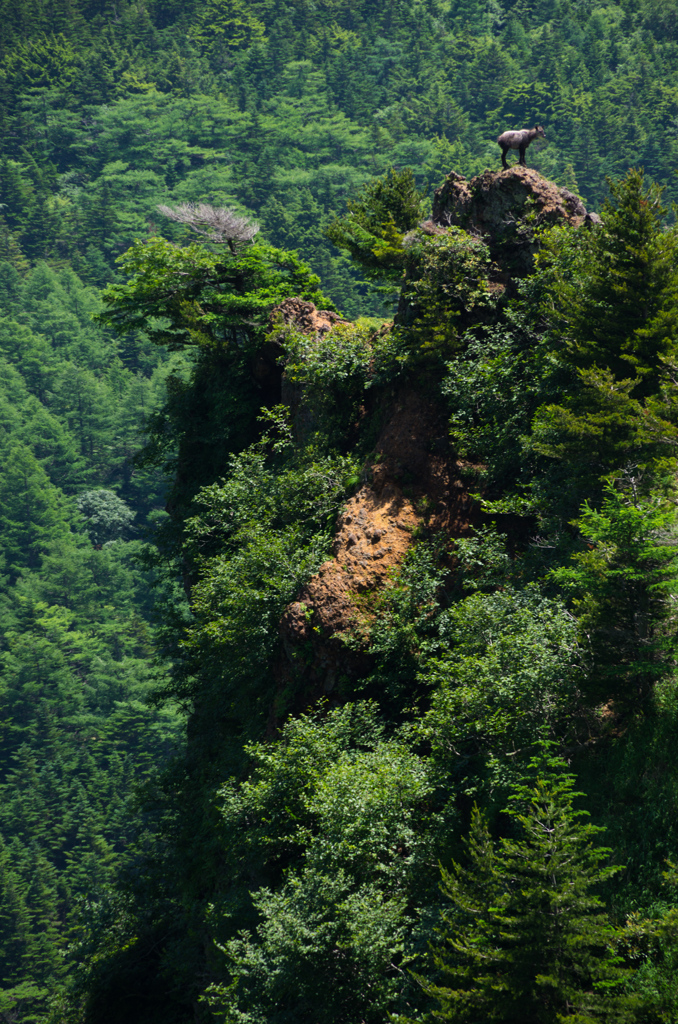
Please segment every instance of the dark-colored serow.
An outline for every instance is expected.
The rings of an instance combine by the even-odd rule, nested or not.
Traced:
[[[519,163],[526,167],[525,152],[530,143],[537,137],[545,138],[545,133],[542,125],[538,125],[530,129],[510,130],[506,131],[499,136],[497,141],[502,150],[502,163],[504,169],[508,169],[508,165],[506,161],[506,156],[509,149],[519,150]]]

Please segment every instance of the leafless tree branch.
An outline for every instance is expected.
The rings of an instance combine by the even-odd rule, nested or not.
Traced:
[[[158,211],[170,219],[185,224],[196,233],[208,238],[212,243],[228,243],[232,249],[235,244],[249,242],[259,232],[259,225],[246,217],[238,215],[234,210],[224,207],[218,208],[205,203],[184,203],[173,208],[163,204],[157,207]]]

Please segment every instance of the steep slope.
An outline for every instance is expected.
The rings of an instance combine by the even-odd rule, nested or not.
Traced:
[[[366,609],[383,588],[391,585],[419,527],[449,539],[467,536],[473,522],[479,522],[479,506],[469,496],[469,472],[449,445],[446,407],[425,373],[419,389],[413,380],[383,399],[381,430],[361,471],[368,483],[347,503],[336,524],[332,557],[306,585],[297,599],[286,611],[280,626],[288,665],[281,663],[276,670],[286,686],[291,672],[302,662],[310,666],[306,673],[319,693],[331,693],[340,675],[350,677],[367,670],[364,657],[357,662],[340,641],[367,624]],[[589,214],[579,198],[531,169],[517,166],[498,173],[489,171],[469,181],[453,170],[435,192],[431,220],[420,225],[424,234],[440,239],[453,224],[486,243],[492,260],[486,285],[502,302],[516,294],[517,282],[534,271],[534,257],[539,248],[539,231],[552,226],[591,227],[602,222],[597,214]],[[322,336],[324,346],[337,319],[295,299],[273,313],[309,337],[310,348]],[[282,399],[290,407],[299,437],[314,419],[305,404],[303,390],[290,388],[283,372]],[[403,330],[417,321],[418,306],[402,298],[394,323]],[[420,270],[415,261],[407,273],[415,279]],[[314,689],[304,692],[303,701],[309,700]]]
[[[632,954],[618,984],[640,993],[637,1020],[658,1022],[675,947],[665,937],[673,910],[626,920],[627,910],[657,905],[664,859],[678,847],[678,832],[670,820],[675,778],[637,773],[641,749],[666,760],[676,734],[673,659],[678,572],[671,470],[678,425],[674,386],[658,369],[676,354],[667,327],[676,316],[675,229],[664,227],[658,193],[635,171],[615,187],[600,224],[568,193],[529,170],[513,169],[466,182],[451,173],[437,194],[433,217],[390,243],[389,258],[403,267],[401,303],[394,322],[346,321],[330,309],[303,265],[293,264],[304,294],[284,299],[288,256],[255,245],[238,253],[191,253],[195,277],[182,285],[173,268],[188,252],[171,247],[108,297],[113,316],[163,308],[172,344],[194,344],[196,315],[203,331],[193,370],[155,425],[158,437],[178,437],[180,471],[172,497],[168,565],[181,567],[193,607],[170,616],[166,636],[176,674],[165,692],[190,710],[186,754],[166,773],[152,809],[154,838],[107,908],[115,928],[93,928],[81,1018],[89,1024],[238,1020],[242,1024],[383,1024],[391,1014],[425,1020],[436,984],[420,986],[410,969],[436,982],[427,944],[448,908],[438,866],[465,857],[469,827],[487,864],[524,841],[507,807],[526,807],[536,786],[562,796],[560,824],[576,831],[572,771],[628,872],[600,871],[613,897],[565,911],[569,927],[603,930],[624,951],[639,933],[648,952],[640,967]],[[588,960],[576,952],[564,1015],[587,1007],[594,980],[616,969],[598,943]],[[644,324],[626,323],[623,302],[598,303],[601,287],[639,288],[638,252],[650,268]],[[535,1009],[528,1022],[549,1019],[532,956],[517,962],[506,952],[507,976]],[[577,832],[585,852],[552,896],[594,882],[596,828]],[[551,962],[547,915],[534,915],[524,947]],[[617,1021],[633,1003],[602,988],[595,1007],[601,1020]],[[496,926],[492,880],[473,920]],[[444,951],[455,972],[467,969],[457,947]],[[602,365],[588,362],[593,344],[610,359]],[[223,341],[225,310],[238,344]],[[525,885],[530,901],[539,897],[531,875]],[[252,275],[244,294],[235,269]]]

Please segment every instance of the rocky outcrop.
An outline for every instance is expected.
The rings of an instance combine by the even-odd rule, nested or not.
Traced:
[[[434,390],[408,385],[379,400],[383,403],[364,412],[382,425],[364,469],[364,485],[347,503],[339,517],[332,554],[284,612],[280,624],[281,656],[275,668],[282,707],[285,694],[294,693],[300,711],[324,694],[340,701],[342,681],[369,674],[371,660],[364,642],[384,591],[391,585],[419,527],[424,524],[428,534],[454,538],[466,534],[480,515],[464,483],[464,470],[450,449],[447,415]],[[510,294],[515,280],[530,272],[538,245],[535,230],[548,224],[591,225],[600,219],[588,213],[578,196],[542,178],[536,171],[518,166],[499,173],[487,172],[469,181],[452,172],[435,194],[432,219],[419,227],[425,235],[440,236],[456,225],[485,240],[495,261],[489,288]],[[297,298],[285,301],[273,314],[283,345],[285,324],[314,337],[325,336],[342,319]],[[299,440],[310,430],[311,412],[305,406],[303,392],[286,382],[283,374],[282,399],[291,409]],[[280,725],[274,712],[269,723],[272,732]]]
[[[411,389],[392,397],[372,458],[365,467],[366,483],[347,503],[338,520],[331,560],[326,561],[285,611],[279,627],[284,655],[276,666],[280,692],[285,692],[294,677],[300,709],[341,686],[342,679],[351,679],[369,672],[370,660],[360,642],[374,617],[375,598],[393,583],[394,571],[401,565],[418,526],[425,520],[429,530],[457,537],[469,531],[474,504],[461,480],[461,469],[449,451],[445,413],[430,399]],[[277,727],[277,720],[271,718],[271,731]]]
[[[338,528],[333,547],[333,558],[327,561],[303,589],[297,601],[288,606],[281,621],[280,634],[290,668],[304,667],[307,652],[313,652],[305,675],[317,691],[330,694],[341,675],[351,676],[364,660],[341,642],[343,638],[360,627],[361,619],[370,614],[361,607],[359,596],[382,588],[388,584],[390,571],[401,562],[411,542],[412,533],[420,521],[411,503],[396,486],[390,484],[377,491],[368,486],[363,487],[348,503],[338,522]]]
[[[293,297],[285,300],[273,309],[270,318],[270,329],[273,330],[282,323],[287,326],[292,326],[304,333],[311,334],[324,334],[337,324],[347,322],[338,314],[332,311],[317,309],[314,303],[304,300],[299,297]]]
[[[567,224],[573,226],[592,225],[601,221],[597,214],[589,214],[578,196],[546,179],[533,169],[517,165],[500,172],[487,171],[469,180],[452,171],[435,193],[431,221],[438,227],[457,226],[482,237],[488,245],[493,259],[507,279],[524,277],[534,269],[534,258],[538,245],[535,233],[538,228],[558,224]]]
[[[304,400],[303,390],[292,383],[281,368],[281,357],[284,350],[285,333],[288,328],[315,338],[322,338],[337,325],[349,322],[333,311],[319,309],[311,302],[298,297],[287,298],[272,310],[269,320],[269,338],[267,348],[261,352],[274,351],[279,377],[279,396],[277,400],[289,408],[297,441],[305,441],[313,431],[314,425],[312,414]]]

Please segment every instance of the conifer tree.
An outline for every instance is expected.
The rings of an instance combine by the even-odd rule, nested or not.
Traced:
[[[593,845],[600,828],[584,821],[587,812],[574,810],[574,777],[564,772],[560,759],[544,757],[531,761],[538,777],[532,784],[518,787],[508,811],[517,832],[516,838],[503,838],[496,847],[480,810],[475,808],[466,845],[468,867],[453,863],[449,871],[443,870],[441,889],[449,901],[432,950],[438,980],[418,978],[426,993],[439,1003],[432,1018],[464,1024],[555,1024],[561,1020],[579,1024],[627,1019],[630,1003],[620,992],[626,974],[612,948],[617,933],[594,889],[620,869],[603,864],[611,851]]]
[[[405,233],[415,228],[422,214],[422,195],[417,189],[412,171],[408,168],[398,172],[391,167],[387,174],[368,183],[358,198],[348,203],[348,213],[331,224],[325,232],[331,242],[348,253],[362,268],[368,278],[397,282],[402,275],[405,264],[405,252],[402,244]]]
[[[633,370],[641,380],[637,394],[647,394],[657,390],[661,358],[673,355],[678,321],[678,272],[676,268],[678,237],[674,229],[664,230],[665,208],[661,204],[662,189],[655,185],[646,186],[642,170],[631,169],[622,181],[610,184],[611,195],[604,209],[604,225],[594,238],[590,271],[584,281],[577,282],[568,299],[571,309],[569,348],[576,364],[586,366],[608,366],[618,378],[627,378]]]
[[[220,65],[228,53],[247,48],[264,39],[265,26],[251,11],[251,6],[241,0],[210,0],[200,6],[197,22],[190,35],[200,44],[203,51]]]
[[[639,495],[632,479],[626,490],[608,483],[600,511],[584,503],[577,524],[586,543],[584,549],[573,554],[570,564],[552,571],[551,577],[573,595],[575,608],[582,628],[591,639],[595,670],[588,688],[601,699],[635,703],[644,698],[654,682],[672,672],[675,622],[673,609],[678,585],[678,559],[674,539],[676,516],[674,505],[655,493],[647,497]]]

